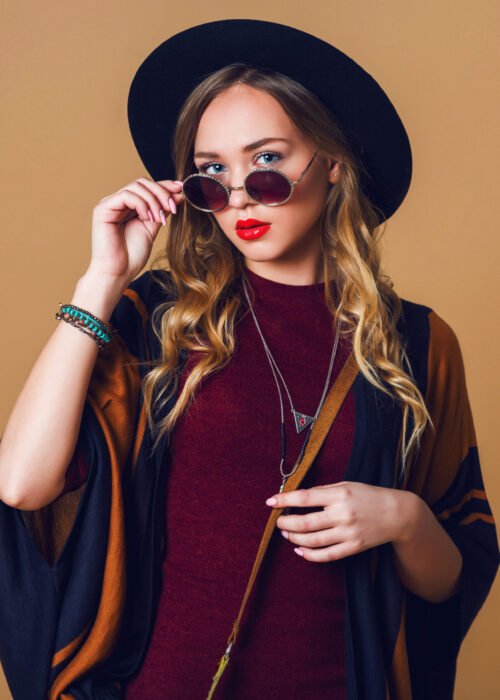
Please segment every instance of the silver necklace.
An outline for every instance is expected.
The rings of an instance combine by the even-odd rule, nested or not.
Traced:
[[[305,449],[307,445],[312,428],[319,414],[327,393],[338,345],[339,337],[338,329],[337,327],[331,355],[329,367],[325,384],[321,398],[314,416],[310,416],[295,409],[287,385],[267,344],[259,324],[249,297],[245,274],[243,273],[242,278],[244,291],[248,305],[258,332],[261,338],[275,381],[278,391],[280,403],[281,417],[281,440],[282,444],[280,468],[280,472],[282,476],[282,482],[279,492],[282,492],[287,479],[292,475],[298,466],[301,460]],[[297,433],[299,433],[309,426],[307,434],[296,463],[292,471],[287,474],[283,471],[286,449],[284,423],[284,412],[282,394],[276,372],[277,372],[283,383],[287,394]]]

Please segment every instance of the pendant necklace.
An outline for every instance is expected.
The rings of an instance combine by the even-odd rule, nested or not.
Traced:
[[[243,272],[242,279],[245,296],[256,327],[262,341],[273,375],[278,391],[280,403],[281,417],[281,440],[282,446],[281,453],[280,472],[282,476],[282,482],[279,491],[281,493],[285,485],[286,481],[296,470],[301,460],[308,442],[313,426],[319,414],[325,399],[329,385],[338,345],[339,337],[338,329],[337,327],[331,355],[329,367],[322,395],[314,416],[311,416],[295,409],[287,385],[267,344],[259,324],[249,297],[247,286],[246,277]],[[297,433],[301,433],[305,429],[309,427],[307,434],[296,463],[292,471],[287,474],[283,471],[286,449],[284,422],[284,417],[283,400],[279,382],[276,373],[278,374],[283,384],[287,394]]]

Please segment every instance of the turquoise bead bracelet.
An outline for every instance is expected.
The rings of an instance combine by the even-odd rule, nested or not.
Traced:
[[[112,329],[111,325],[99,319],[83,309],[71,304],[64,304],[59,303],[60,311],[54,315],[57,320],[64,320],[88,335],[93,338],[100,350],[111,341],[111,334],[116,331]]]

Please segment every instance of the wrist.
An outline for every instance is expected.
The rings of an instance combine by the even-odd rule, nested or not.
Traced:
[[[125,282],[95,272],[89,269],[85,273],[78,281],[75,288],[73,296],[70,303],[80,307],[94,315],[103,321],[108,322],[114,309],[118,303],[126,286]]]
[[[392,494],[393,506],[393,511],[392,516],[396,524],[392,540],[393,544],[405,544],[411,541],[418,526],[419,519],[421,515],[424,502],[418,495],[410,491],[394,489]]]

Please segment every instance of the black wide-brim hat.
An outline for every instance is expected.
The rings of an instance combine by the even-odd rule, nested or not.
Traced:
[[[142,162],[154,180],[177,179],[173,159],[172,140],[180,108],[191,91],[212,72],[232,63],[243,63],[280,72],[293,78],[311,91],[326,105],[349,140],[367,172],[361,174],[361,186],[373,204],[384,213],[381,221],[389,218],[401,204],[409,188],[412,171],[412,156],[408,136],[402,122],[389,98],[374,78],[352,59],[334,46],[304,31],[282,24],[252,19],[226,19],[193,26],[167,39],[151,52],[139,67],[132,81],[128,98],[128,120],[133,140]]]

